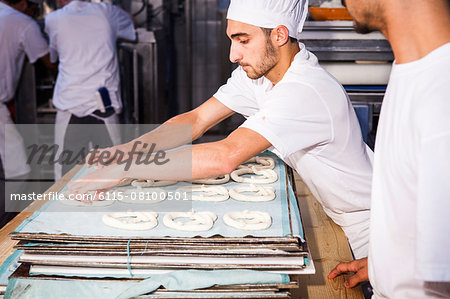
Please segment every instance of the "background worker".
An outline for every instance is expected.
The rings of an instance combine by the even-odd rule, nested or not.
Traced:
[[[14,126],[6,126],[14,124],[11,114],[7,107],[8,103],[12,103],[22,71],[25,55],[31,63],[35,63],[39,58],[49,69],[54,67],[50,62],[48,52],[48,45],[42,34],[38,24],[29,16],[24,13],[35,12],[34,8],[43,1],[37,0],[4,0],[0,2],[0,64],[0,135],[1,181],[2,189],[4,189],[4,179],[13,179],[18,180],[25,179],[30,170],[27,160],[22,137]],[[0,190],[1,197],[0,218],[0,226],[8,222],[10,218],[13,214],[3,214],[5,211],[5,190]]]
[[[53,104],[57,108],[55,138],[55,143],[58,147],[57,157],[65,149],[77,154],[81,150],[89,148],[89,143],[103,147],[109,146],[120,143],[120,135],[117,128],[113,124],[118,124],[118,115],[121,111],[122,106],[119,91],[119,75],[116,43],[119,38],[130,40],[134,40],[136,35],[133,23],[128,14],[118,7],[103,2],[99,3],[93,3],[81,1],[57,0],[58,4],[61,8],[47,15],[45,28],[50,40],[50,52],[52,61],[59,61],[59,71],[53,97]],[[55,180],[59,179],[61,175],[73,167],[77,161],[69,163],[55,163]],[[102,112],[103,103],[99,103],[97,92],[101,87],[106,92],[111,104],[110,108]],[[83,124],[98,125],[82,132],[78,126],[67,126],[72,125]]]
[[[374,173],[370,230],[369,258],[339,265],[330,273],[329,279],[346,272],[357,272],[346,283],[346,287],[352,287],[369,278],[374,290],[374,298],[450,298],[450,154],[450,5],[448,0],[423,1],[419,0],[347,0],[346,5],[355,22],[356,29],[360,32],[381,31],[391,43],[395,59],[382,107],[375,148]]]
[[[228,82],[219,89],[216,94],[196,109],[174,117],[158,128],[128,143],[107,150],[113,153],[117,150],[128,152],[139,142],[150,144],[155,142],[158,150],[171,149],[201,137],[207,130],[236,112],[246,116],[246,121],[226,138],[220,141],[200,144],[166,153],[166,157],[171,162],[163,165],[133,165],[127,170],[117,163],[106,166],[79,180],[68,185],[71,192],[85,193],[91,190],[108,190],[126,178],[185,180],[205,178],[229,173],[246,160],[266,149],[270,149],[298,172],[322,205],[326,213],[345,231],[355,255],[359,257],[367,256],[368,230],[372,166],[370,156],[362,139],[359,124],[351,104],[342,86],[327,72],[321,68],[316,57],[297,41],[307,14],[307,1],[293,0],[286,1],[266,0],[232,0],[228,12],[227,36],[231,39],[230,60],[240,65],[232,74]],[[190,136],[179,136],[176,125],[188,124]]]

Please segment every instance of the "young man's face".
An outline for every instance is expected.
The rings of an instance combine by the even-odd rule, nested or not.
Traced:
[[[228,36],[231,40],[230,57],[230,61],[234,63],[239,63],[243,68],[249,78],[253,79],[257,79],[267,74],[278,62],[279,53],[270,40],[260,27],[255,26],[231,20],[228,20],[227,33]]]
[[[383,25],[380,0],[341,0],[343,5],[345,6],[350,14],[354,20],[354,24],[355,30],[359,33],[368,33],[379,30],[382,23]]]

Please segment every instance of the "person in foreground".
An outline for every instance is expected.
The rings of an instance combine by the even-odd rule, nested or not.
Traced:
[[[450,298],[450,157],[450,9],[448,0],[425,1],[421,0],[347,0],[346,5],[355,22],[355,28],[361,32],[380,30],[391,43],[395,58],[380,117],[375,148],[371,214],[369,252],[368,258],[338,265],[329,275],[330,280],[343,272],[357,272],[345,282],[346,287],[352,287],[369,278],[374,290],[374,298]]]
[[[371,150],[367,148],[362,139],[360,127],[352,106],[342,86],[318,64],[318,59],[297,41],[307,14],[307,1],[295,0],[284,1],[272,0],[232,0],[228,12],[227,36],[231,39],[230,60],[240,65],[232,74],[227,83],[221,87],[214,96],[194,110],[174,117],[156,129],[127,144],[107,149],[111,153],[119,151],[127,153],[136,150],[146,151],[142,145],[156,144],[155,151],[171,149],[201,137],[207,130],[236,112],[246,116],[246,121],[226,138],[216,142],[199,144],[166,153],[165,159],[170,162],[163,165],[133,163],[128,170],[117,163],[105,166],[89,175],[68,185],[71,193],[86,193],[92,190],[109,190],[125,178],[168,180],[188,180],[212,177],[229,173],[248,159],[266,149],[270,149],[299,173],[330,217],[344,229],[356,257],[367,257],[367,249],[372,166],[371,161]],[[176,131],[182,124],[189,125],[189,136],[180,136]]]

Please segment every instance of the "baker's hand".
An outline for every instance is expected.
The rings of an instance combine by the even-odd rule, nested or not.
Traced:
[[[344,274],[350,272],[354,272],[355,274],[349,277],[350,278],[343,283],[346,288],[351,288],[355,286],[360,282],[369,281],[368,272],[368,258],[364,258],[349,262],[341,263],[336,266],[328,275],[328,279],[333,279],[339,275]]]
[[[72,194],[86,194],[91,191],[98,191],[96,198],[103,192],[105,192],[115,187],[122,181],[123,177],[123,171],[124,167],[119,165],[113,164],[114,165],[107,166],[100,168],[93,172],[81,178],[68,183],[68,192]]]

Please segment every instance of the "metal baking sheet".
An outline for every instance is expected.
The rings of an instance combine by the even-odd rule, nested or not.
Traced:
[[[299,213],[293,213],[296,209],[296,199],[292,190],[287,188],[288,184],[286,168],[283,162],[272,154],[276,162],[275,170],[278,174],[280,180],[270,185],[275,188],[277,197],[273,201],[261,203],[247,202],[240,202],[230,199],[226,201],[217,203],[203,202],[192,202],[195,211],[213,211],[219,216],[212,229],[206,232],[182,232],[165,227],[162,223],[164,213],[160,213],[158,226],[151,230],[145,231],[128,231],[115,229],[104,225],[101,218],[106,212],[94,212],[96,207],[82,207],[78,209],[82,212],[51,212],[58,211],[59,202],[49,202],[15,230],[14,233],[21,233],[57,235],[67,235],[83,237],[95,237],[102,236],[106,237],[138,238],[171,237],[191,238],[198,236],[206,238],[218,235],[229,237],[243,237],[247,236],[262,237],[278,237],[295,236],[303,238],[303,233]],[[227,212],[237,210],[257,210],[269,212],[272,218],[272,226],[267,230],[249,232],[229,227],[223,223],[222,216]],[[112,211],[126,211],[130,205],[118,202],[110,206]],[[240,183],[230,182],[222,186],[230,188]],[[150,204],[149,210],[153,209]]]

